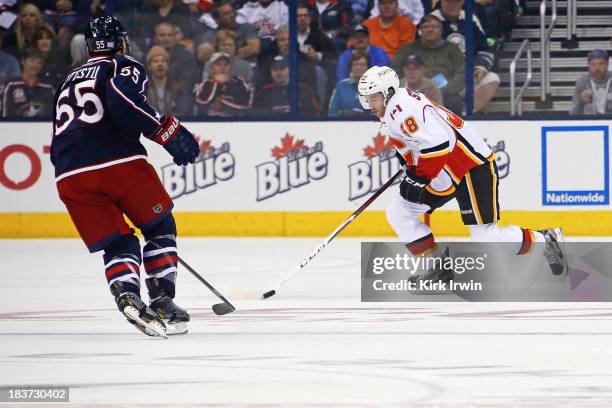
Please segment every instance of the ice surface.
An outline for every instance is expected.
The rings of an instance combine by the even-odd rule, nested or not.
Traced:
[[[105,282],[101,256],[88,254],[79,240],[3,240],[0,305],[0,385],[69,385],[71,406],[112,405],[132,406],[153,404],[228,407],[436,407],[608,407],[612,406],[612,312],[609,304],[583,303],[360,303],[359,239],[338,239],[286,285],[278,295],[266,301],[247,301],[231,298],[246,289],[268,290],[319,243],[320,239],[183,239],[179,240],[180,254],[239,308],[228,316],[215,316],[209,307],[218,300],[183,268],[179,274],[177,303],[187,308],[191,315],[190,334],[165,340],[147,338],[127,323],[117,310]]]

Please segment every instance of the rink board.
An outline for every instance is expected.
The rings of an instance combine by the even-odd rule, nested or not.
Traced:
[[[379,124],[372,122],[263,122],[211,123],[200,122],[187,124],[198,137],[203,153],[195,165],[179,169],[161,147],[146,141],[150,161],[156,169],[175,203],[175,213],[182,236],[323,236],[328,234],[399,169],[392,149]],[[609,202],[609,121],[473,121],[495,152],[500,175],[500,199],[502,223],[517,223],[527,227],[562,225],[570,235],[612,235],[612,213]],[[0,237],[75,237],[76,233],[56,192],[52,165],[49,160],[50,124],[1,122],[0,130]],[[384,209],[398,187],[391,187],[344,234],[350,236],[390,236],[394,233],[387,224]],[[434,233],[451,236],[465,235],[467,231],[462,224],[455,203],[450,203],[431,217]]]

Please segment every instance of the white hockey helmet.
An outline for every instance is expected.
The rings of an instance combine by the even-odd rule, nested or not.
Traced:
[[[390,98],[389,90],[391,87],[395,93],[399,88],[399,79],[396,73],[392,68],[385,66],[373,66],[366,71],[359,80],[358,87],[359,101],[365,109],[370,109],[368,101],[366,97],[380,92],[383,94],[385,106]]]

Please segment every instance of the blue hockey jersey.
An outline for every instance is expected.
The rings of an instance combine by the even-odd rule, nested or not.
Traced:
[[[139,140],[141,134],[150,134],[160,125],[161,116],[146,101],[146,87],[147,79],[145,69],[140,63],[128,56],[117,55],[112,56],[91,58],[83,65],[71,71],[55,96],[53,135],[51,146],[51,160],[55,168],[56,180],[78,173],[132,160],[146,157],[146,150]]]

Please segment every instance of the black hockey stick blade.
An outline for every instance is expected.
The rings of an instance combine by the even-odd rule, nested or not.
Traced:
[[[217,315],[225,315],[231,313],[235,311],[235,307],[232,305],[228,303],[217,303],[219,304],[214,304],[212,307],[213,312]]]
[[[197,279],[203,284],[215,295],[224,302],[222,303],[216,304],[212,306],[213,312],[217,315],[224,315],[233,312],[235,308],[228,300],[207,281],[179,256],[177,256],[178,262],[184,267]],[[161,249],[160,245],[153,241],[150,241],[159,249]]]
[[[263,295],[263,299],[266,299],[271,297],[275,295],[276,294],[276,290],[272,290],[265,292]]]

